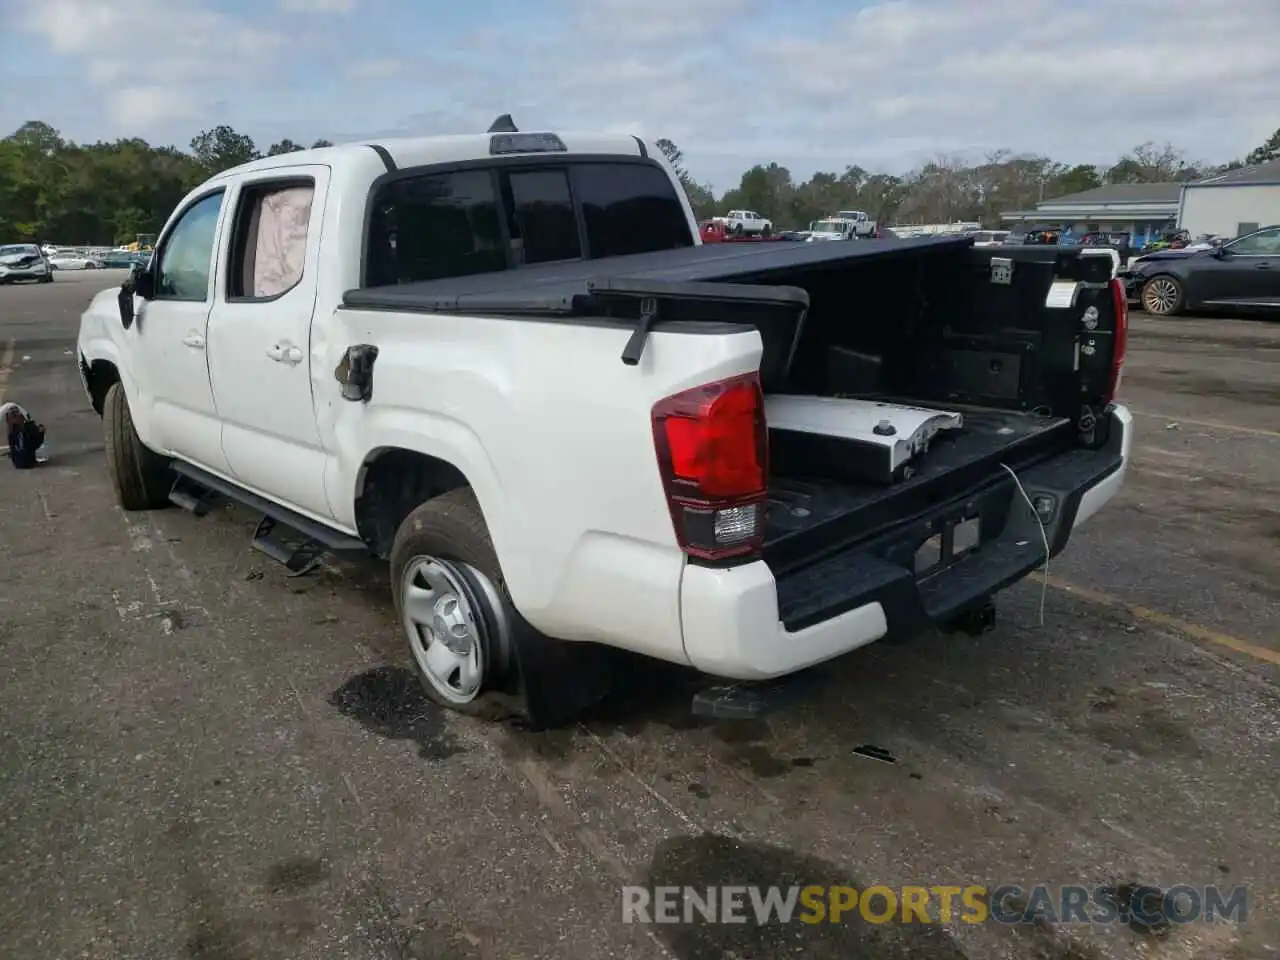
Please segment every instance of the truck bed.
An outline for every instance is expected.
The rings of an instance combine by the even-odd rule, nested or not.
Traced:
[[[811,563],[819,553],[868,538],[982,482],[983,478],[1008,479],[1001,462],[1018,471],[1075,445],[1076,433],[1068,419],[971,408],[963,410],[964,428],[938,437],[920,463],[914,476],[890,485],[835,480],[817,462],[805,463],[803,458],[779,450],[770,482],[764,557],[779,576],[798,564]]]
[[[839,268],[851,261],[913,258],[928,250],[955,251],[971,246],[969,238],[929,237],[905,240],[885,239],[848,244],[816,243],[711,244],[603,259],[537,264],[515,270],[347,291],[343,304],[349,308],[419,312],[454,312],[538,314],[571,314],[587,308],[582,299],[608,280],[635,279],[673,284],[707,282],[768,284],[784,282],[798,271]]]

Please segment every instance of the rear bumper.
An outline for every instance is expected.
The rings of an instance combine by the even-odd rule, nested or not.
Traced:
[[[1132,416],[1125,407],[1113,407],[1110,439],[1103,450],[1073,450],[1019,474],[1018,479],[1032,500],[1051,496],[1054,506],[1041,534],[1040,523],[1007,473],[966,498],[947,503],[872,540],[823,559],[778,581],[764,561],[726,570],[688,565],[683,573],[681,607],[686,654],[694,667],[712,675],[746,680],[770,678],[796,672],[892,634],[904,637],[956,617],[1043,565],[1045,536],[1053,556],[1065,547],[1073,531],[1110,501],[1122,486],[1132,443]],[[949,524],[973,515],[982,517],[983,534],[979,548],[918,577],[913,565],[918,545]]]

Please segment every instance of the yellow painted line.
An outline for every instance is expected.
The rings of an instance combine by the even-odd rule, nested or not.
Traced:
[[[1264,647],[1215,630],[1197,625],[1173,616],[1138,605],[1132,604],[1110,595],[1075,584],[1060,577],[1051,575],[1046,578],[1050,586],[1079,597],[1091,603],[1126,612],[1134,619],[1171,630],[1201,642],[1224,647],[1280,667],[1280,651]]]
[[[1280,438],[1280,431],[1273,431],[1261,428],[1249,427],[1218,422],[1184,418],[1171,415],[1152,413],[1131,409],[1131,412],[1139,416],[1160,420],[1170,423],[1176,423],[1250,434],[1274,438]]]
[[[11,338],[6,346],[2,360],[0,360],[0,404],[4,401],[8,380],[16,352],[16,338]]]

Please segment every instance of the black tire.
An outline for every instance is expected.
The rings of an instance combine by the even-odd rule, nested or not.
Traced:
[[[771,237],[773,233],[772,226],[773,225],[767,224],[763,227],[762,236],[767,237]]]
[[[1165,274],[1159,274],[1148,279],[1143,285],[1140,296],[1140,300],[1143,310],[1155,316],[1168,317],[1174,316],[1181,312],[1185,304],[1185,293],[1181,284],[1175,277]]]
[[[95,264],[91,262],[86,262],[84,268],[86,270],[92,270],[97,269]]]
[[[733,226],[732,231],[735,234],[740,235],[744,232],[744,227],[743,223],[739,222]]]
[[[426,695],[441,706],[471,716],[501,717],[523,712],[509,639],[503,641],[503,624],[508,638],[517,615],[510,604],[498,559],[473,490],[467,487],[452,490],[418,506],[402,522],[394,539],[390,556],[392,592],[398,621],[405,624],[404,593],[406,574],[411,563],[427,556],[444,562],[465,581],[466,599],[478,618],[483,680],[479,691],[469,703],[449,699],[437,689],[414,658],[415,671]],[[470,566],[484,576],[496,591],[500,609],[495,609],[494,598],[486,593],[481,583],[465,569]],[[414,648],[403,626],[412,657]]]
[[[47,272],[41,280],[42,283],[53,283],[54,279],[52,272]]]
[[[606,696],[611,684],[612,666],[611,651],[596,644],[558,641],[540,634],[518,612],[511,601],[494,547],[474,492],[468,487],[455,489],[418,506],[402,522],[393,541],[390,557],[392,589],[396,612],[420,682],[428,698],[451,711],[492,720],[514,720],[533,730],[566,724]],[[468,703],[444,696],[427,676],[415,652],[404,607],[404,587],[412,564],[425,558],[442,561],[452,572],[460,573],[466,599],[476,615],[485,667],[479,690]]]
[[[107,464],[120,506],[126,511],[138,511],[158,508],[167,505],[172,482],[172,477],[167,460],[143,445],[137,434],[122,384],[116,381],[108,390],[103,407],[103,416]]]

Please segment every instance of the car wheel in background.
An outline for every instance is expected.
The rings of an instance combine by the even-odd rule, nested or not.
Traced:
[[[1173,277],[1166,275],[1158,275],[1146,281],[1141,292],[1141,301],[1144,311],[1157,316],[1172,316],[1179,312],[1183,306],[1184,294],[1181,284]]]

